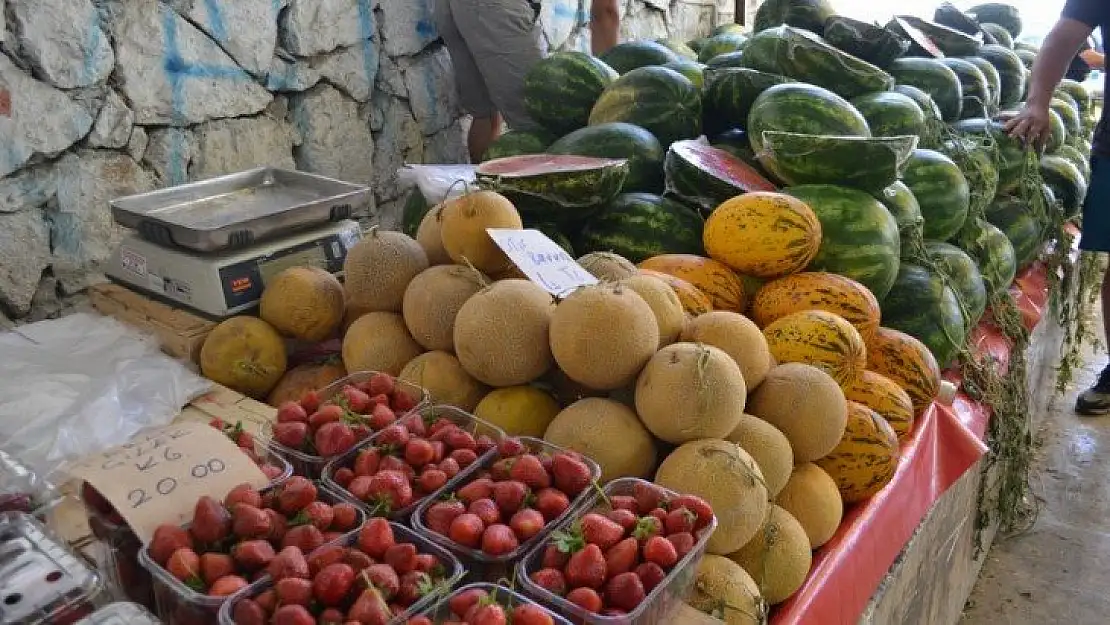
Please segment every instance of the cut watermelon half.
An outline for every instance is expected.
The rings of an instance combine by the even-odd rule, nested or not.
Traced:
[[[664,162],[667,189],[667,193],[699,208],[703,213],[708,214],[725,201],[743,193],[762,191],[776,191],[777,187],[756,169],[739,158],[722,149],[715,148],[700,140],[684,140],[673,143],[670,147]]]
[[[940,49],[934,41],[922,31],[902,17],[894,17],[893,22],[902,33],[912,41],[915,46],[932,57],[938,59],[945,58],[945,55]],[[915,52],[912,47],[910,53]]]
[[[584,218],[616,197],[629,173],[629,162],[625,159],[600,158],[568,155],[532,154],[495,159],[480,164],[474,173],[479,187],[500,192],[512,201],[525,219],[560,223]]]

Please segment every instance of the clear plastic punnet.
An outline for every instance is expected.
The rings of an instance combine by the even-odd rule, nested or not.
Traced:
[[[550,615],[555,625],[570,625],[571,622],[542,605],[504,586],[486,583],[473,583],[460,588],[424,611],[414,615],[420,615],[428,617],[434,623],[442,623],[453,619],[450,604],[451,599],[462,593],[475,590],[483,591],[495,602],[505,608],[507,614],[511,614],[512,609],[524,604],[538,605]],[[232,622],[220,625],[234,625]]]
[[[23,512],[31,514],[45,522],[49,512],[64,498],[52,483],[41,477],[14,456],[0,450],[0,512]]]
[[[138,604],[130,602],[116,602],[103,607],[92,614],[80,620],[76,625],[161,625],[161,621],[145,608]]]

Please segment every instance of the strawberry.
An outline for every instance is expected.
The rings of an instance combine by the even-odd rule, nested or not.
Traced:
[[[476,548],[481,544],[484,525],[481,519],[476,515],[469,513],[465,513],[455,518],[451,523],[448,534],[448,537],[455,542],[466,547],[472,548]]]
[[[310,414],[318,409],[321,403],[318,391],[312,390],[304,393],[298,403],[302,406],[306,413],[306,420],[307,418],[307,414]]]
[[[265,625],[268,621],[268,616],[265,610],[255,601],[249,598],[244,598],[236,603],[232,613],[232,619],[235,625]]]
[[[234,535],[242,539],[267,538],[273,529],[270,516],[257,507],[246,503],[238,503],[231,509],[232,531]]]
[[[270,508],[267,508],[262,511],[267,515],[270,520],[271,531],[267,538],[274,543],[280,544],[288,528],[288,519],[279,512]]]
[[[362,591],[351,607],[347,614],[348,622],[352,622],[364,624],[384,625],[392,620],[393,614],[381,592],[375,588],[371,587]]]
[[[501,458],[509,458],[523,454],[528,450],[521,440],[517,438],[504,438],[497,444],[498,454]]]
[[[394,423],[381,430],[375,440],[380,445],[391,445],[401,449],[406,446],[410,438],[410,433],[406,427],[399,423]]]
[[[686,532],[668,535],[667,540],[674,546],[678,560],[680,560],[693,549],[697,541],[693,534]]]
[[[434,625],[430,618],[426,616],[421,615],[410,618],[405,625]]]
[[[374,504],[378,508],[377,512],[387,513],[407,507],[413,501],[413,492],[407,477],[400,472],[389,470],[383,470],[370,477],[369,490],[365,500]]]
[[[278,581],[274,584],[275,594],[280,605],[296,605],[308,607],[313,599],[313,582],[309,580],[298,578],[286,578]]]
[[[677,551],[674,544],[666,538],[659,536],[652,536],[644,543],[643,550],[643,554],[645,561],[654,562],[664,569],[668,569],[676,564],[678,560]]]
[[[554,621],[550,614],[538,605],[525,603],[516,606],[512,611],[510,617],[510,621],[515,625],[553,625]]]
[[[448,602],[448,606],[452,613],[461,616],[465,615],[471,608],[487,598],[488,594],[483,590],[479,588],[471,588],[471,589],[460,591],[451,596]]]
[[[380,590],[383,596],[387,599],[391,598],[399,591],[400,585],[400,580],[398,574],[393,568],[386,564],[374,564],[364,570],[364,581],[369,581],[372,586]]]
[[[392,567],[400,576],[415,570],[417,565],[417,550],[415,545],[411,543],[397,543],[388,548],[383,555],[383,559],[384,563]]]
[[[207,594],[210,596],[223,597],[231,595],[246,587],[249,583],[244,578],[234,575],[227,575],[216,580],[210,587]]]
[[[602,610],[603,602],[599,594],[593,588],[585,587],[580,587],[572,590],[567,594],[566,599],[571,603],[578,606],[584,610],[591,613],[598,613]]]
[[[373,558],[381,560],[387,549],[396,543],[392,527],[387,520],[380,518],[373,518],[368,521],[359,532],[357,544],[360,549]]]
[[[636,526],[633,531],[633,536],[643,542],[654,536],[661,535],[663,528],[663,522],[656,517],[650,516],[644,516],[639,519]]]
[[[173,552],[168,560],[165,568],[172,576],[197,590],[203,589],[203,582],[200,577],[200,560],[196,552],[189,548],[181,548]]]
[[[522,482],[527,486],[536,490],[546,488],[551,485],[551,477],[544,468],[539,458],[530,454],[526,454],[516,458],[510,469],[510,476],[515,480]]]
[[[471,625],[505,625],[508,621],[503,607],[495,603],[489,603],[487,604],[481,604],[474,609],[473,612],[466,615],[466,621]]]
[[[217,500],[208,496],[201,496],[195,506],[190,532],[199,542],[208,544],[217,543],[231,534],[232,524],[231,516],[227,509]]]
[[[447,535],[449,531],[451,522],[458,516],[466,513],[466,506],[460,501],[452,499],[450,500],[437,502],[431,505],[425,513],[424,522],[428,528],[442,535]]]
[[[287,531],[284,536],[281,543],[283,548],[291,546],[295,546],[301,549],[303,553],[308,553],[327,542],[323,534],[319,529],[312,525],[302,525],[291,528]]]
[[[315,412],[308,416],[308,423],[311,430],[316,431],[327,424],[341,421],[344,417],[346,413],[341,406],[334,404],[327,404],[322,406]]]
[[[509,525],[520,541],[526,541],[540,533],[545,526],[545,521],[543,516],[539,511],[532,509],[523,509],[518,511],[511,517]]]
[[[353,386],[347,386],[342,391],[343,398],[346,400],[346,404],[349,410],[357,414],[363,414],[370,408],[370,396],[365,392]]]
[[[347,554],[347,548],[337,545],[325,545],[315,550],[307,556],[307,560],[311,577],[314,577],[322,570],[329,565],[336,563],[343,562]]]
[[[685,507],[697,516],[697,521],[695,525],[695,530],[700,530],[709,525],[714,515],[712,508],[706,500],[700,497],[693,495],[680,495],[671,502],[672,507]]]
[[[352,469],[355,476],[369,476],[374,474],[378,471],[382,456],[380,449],[377,447],[372,447],[358,451]]]
[[[640,577],[646,593],[650,593],[655,587],[665,579],[666,573],[661,567],[653,562],[645,562],[637,566],[635,570],[636,575]]]
[[[541,566],[545,568],[549,568],[562,569],[568,561],[570,556],[570,550],[564,551],[560,549],[558,543],[548,544],[544,551]]]
[[[591,473],[589,467],[583,462],[564,453],[557,453],[552,456],[552,470],[555,486],[572,497],[577,495],[589,487],[591,480]]]
[[[505,555],[511,553],[519,547],[519,541],[511,528],[503,524],[498,523],[487,526],[482,534],[481,545],[482,551],[490,555],[497,556]]]
[[[510,458],[506,458],[504,459],[500,459],[493,463],[490,468],[491,477],[498,482],[510,480],[511,478],[510,472],[514,459]]]
[[[331,525],[332,529],[343,532],[354,529],[359,519],[359,513],[357,508],[352,504],[343,502],[332,506],[332,511],[333,517]]]
[[[393,455],[387,455],[383,457],[379,467],[378,472],[385,471],[393,471],[401,473],[409,479],[415,478],[416,474],[414,469],[401,458]]]
[[[418,600],[433,588],[433,579],[425,573],[417,570],[412,570],[400,576],[400,585],[398,593],[394,600],[400,604],[406,606],[410,605]]]
[[[498,508],[510,515],[516,512],[523,506],[528,495],[528,487],[523,482],[514,480],[495,482],[492,487],[492,494]]]
[[[475,451],[480,455],[484,454],[489,451],[495,448],[497,445],[493,438],[486,434],[482,434],[476,437],[476,447]]]
[[[200,556],[200,575],[206,584],[211,585],[218,578],[235,573],[235,563],[230,555],[218,553],[207,553]]]
[[[303,406],[296,402],[288,401],[279,406],[276,415],[276,422],[281,423],[294,422],[307,423],[308,419],[308,414]]]
[[[441,441],[429,441],[433,454],[433,462],[441,462],[447,454],[447,446]]]
[[[591,543],[586,545],[583,549],[572,554],[566,566],[564,571],[568,584],[573,587],[586,586],[592,588],[600,588],[604,583],[607,577],[607,567],[605,558],[599,546]]]
[[[271,560],[266,570],[273,579],[278,580],[288,577],[294,577],[307,579],[310,575],[310,569],[303,552],[298,547],[285,547]]]
[[[490,498],[492,494],[492,489],[494,482],[488,478],[479,478],[458,489],[456,496],[461,500],[468,505],[475,500]]]
[[[316,575],[312,582],[313,595],[315,599],[325,606],[337,606],[343,603],[354,583],[355,573],[354,569],[345,563],[334,563],[325,567]]]
[[[272,424],[272,435],[274,440],[278,443],[288,448],[296,450],[301,450],[308,438],[309,430],[307,422],[294,421],[279,423]]]
[[[307,608],[301,605],[283,605],[275,611],[271,621],[272,625],[310,625],[315,623],[314,617],[308,612]]]
[[[570,506],[570,501],[566,494],[559,490],[554,488],[546,488],[538,491],[535,495],[535,500],[532,505],[536,509],[541,513],[546,521],[551,522],[563,514]]]
[[[587,513],[578,522],[581,528],[584,539],[589,543],[597,544],[601,549],[608,549],[622,539],[625,533],[624,528],[617,523],[602,515],[595,513]]]
[[[427,493],[432,493],[445,486],[449,478],[446,473],[438,469],[425,469],[417,479],[417,483],[422,492]]]
[[[352,548],[347,551],[342,561],[351,566],[357,571],[361,571],[375,563],[374,559],[362,551],[356,548]]]
[[[639,557],[639,545],[635,538],[628,538],[622,540],[607,550],[605,554],[608,575],[613,576],[633,570],[638,563]]]
[[[442,566],[437,557],[432,554],[418,554],[416,559],[417,565],[417,570],[426,573],[437,573],[442,572]]]
[[[165,564],[174,551],[183,547],[192,548],[193,544],[191,537],[188,531],[176,525],[164,524],[156,527],[149,545],[149,554],[154,561],[161,565]]]
[[[662,531],[663,524],[665,523],[668,513],[666,509],[660,507],[652,510],[645,516],[653,517],[659,521],[660,525],[660,531]]]
[[[356,444],[357,439],[351,427],[345,423],[339,422],[330,422],[321,426],[314,434],[314,444],[318,454],[325,457],[331,457],[344,453]]]
[[[471,503],[468,508],[468,512],[479,517],[484,525],[487,526],[500,522],[501,518],[501,512],[496,503],[490,499],[481,499]]]
[[[468,467],[477,461],[478,456],[473,450],[467,449],[456,449],[450,453],[449,457],[457,462],[462,469]]]
[[[255,596],[255,601],[266,613],[272,613],[275,609],[277,604],[276,593],[272,587]]]
[[[609,498],[610,507],[614,510],[627,510],[637,514],[638,511],[638,504],[635,497],[627,495],[610,495]]]
[[[342,467],[336,470],[332,478],[340,487],[346,488],[353,479],[355,475],[351,468]]]
[[[406,462],[415,467],[421,467],[434,461],[435,455],[435,450],[430,441],[422,438],[411,438],[404,447],[404,457]]]
[[[646,594],[640,578],[634,572],[627,572],[615,576],[610,579],[606,587],[605,597],[609,606],[626,611],[633,611],[644,599]]]
[[[566,594],[567,590],[567,583],[562,571],[557,568],[543,568],[533,573],[530,577],[531,581],[540,587],[558,596],[562,596]]]
[[[229,510],[234,510],[235,505],[239,503],[244,503],[257,508],[262,508],[261,495],[248,483],[244,483],[236,486],[226,495],[223,502],[225,507]]]
[[[474,451],[476,448],[476,442],[473,436],[469,433],[461,429],[457,428],[452,430],[448,430],[442,440],[450,448],[454,450],[465,450]]]
[[[662,489],[656,485],[645,482],[636,482],[633,489],[633,493],[638,505],[638,510],[642,513],[657,508],[665,499],[665,495]]]
[[[383,430],[396,422],[397,417],[394,411],[388,405],[378,404],[371,409],[370,416],[368,420],[368,424],[370,428],[376,431]]]
[[[311,524],[322,531],[326,531],[331,528],[334,518],[334,512],[332,506],[325,502],[321,501],[314,501],[304,508],[300,514],[306,516]]]
[[[697,519],[697,515],[685,507],[672,507],[667,514],[664,525],[667,534],[671,534],[694,531]]]
[[[336,608],[328,608],[320,612],[317,621],[320,625],[342,625],[345,621],[345,617],[342,611]],[[244,625],[242,624],[236,623],[236,625]]]
[[[232,549],[232,557],[239,566],[248,571],[256,571],[266,568],[276,556],[273,546],[267,540],[248,540],[236,544]]]
[[[635,513],[627,509],[613,509],[605,516],[619,525],[627,532],[634,530],[638,521],[638,518]]]
[[[368,499],[372,476],[358,476],[353,478],[346,488],[350,494],[360,501],[365,501]]]
[[[379,394],[390,395],[395,391],[396,385],[395,378],[387,373],[374,373],[366,383],[367,387],[366,392],[371,395],[381,395]]]
[[[282,486],[277,499],[277,509],[286,514],[295,514],[317,499],[317,487],[309,480],[300,476],[293,476]]]

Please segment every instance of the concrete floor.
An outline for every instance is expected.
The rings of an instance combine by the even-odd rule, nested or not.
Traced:
[[[1049,414],[1037,419],[1041,444],[1032,485],[1040,505],[1037,523],[1026,533],[995,543],[965,610],[961,625],[1039,625],[1045,623],[1066,623],[1070,625],[1110,625],[1110,447],[1110,417],[1082,418],[1071,413],[1076,395],[1091,384],[1107,361],[1106,353],[1091,353],[1068,393],[1056,400]]]

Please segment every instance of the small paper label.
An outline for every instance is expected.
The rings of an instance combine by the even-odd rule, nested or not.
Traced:
[[[186,422],[142,431],[127,443],[106,452],[87,457],[69,467],[68,471],[73,477],[89,482],[112,504],[145,545],[157,526],[164,523],[180,525],[190,520],[197,500],[205,494],[222,500],[234,486],[247,482],[259,489],[270,482],[255,463],[221,432],[205,423]]]
[[[598,280],[583,268],[561,247],[540,231],[532,229],[519,230],[490,228],[487,232],[496,243],[528,278],[556,297],[562,297],[580,287],[597,284]]]

